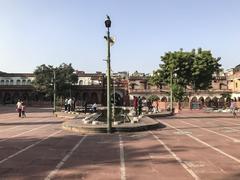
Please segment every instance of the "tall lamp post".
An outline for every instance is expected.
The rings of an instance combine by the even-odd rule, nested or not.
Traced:
[[[53,78],[54,92],[54,98],[53,96],[54,102],[53,103],[54,109],[53,110],[55,114],[56,110],[56,71],[57,70],[53,69]]]
[[[110,33],[109,29],[111,26],[111,21],[109,16],[107,14],[107,19],[105,21],[105,25],[107,29],[107,38],[106,36],[107,44],[107,129],[108,133],[111,133],[112,129],[112,125],[111,112],[111,98],[110,100],[111,91],[110,86],[111,74],[110,70],[111,72],[110,59]]]
[[[115,94],[115,82],[113,79],[113,116],[112,114],[114,122],[116,120],[115,117],[115,97],[116,99]]]
[[[170,76],[171,80],[170,78],[171,83],[170,81],[171,88],[170,93],[170,109],[172,113],[173,109],[173,73],[171,69],[171,74]]]
[[[171,87],[170,92],[170,110],[172,114],[173,112],[173,66],[171,66],[170,79],[170,85]]]

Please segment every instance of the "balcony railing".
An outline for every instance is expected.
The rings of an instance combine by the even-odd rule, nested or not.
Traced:
[[[162,93],[167,92],[170,90],[164,89],[159,90],[161,89],[129,89],[129,93],[157,93],[164,92]]]
[[[160,89],[162,90],[158,89],[129,89],[129,93],[165,93],[170,91],[170,89]],[[189,93],[196,94],[213,93],[220,93],[218,94],[227,93],[231,93],[232,91],[228,89],[229,90],[213,90],[209,89],[211,90],[199,90],[195,92],[192,90],[188,90],[185,92]]]
[[[9,89],[18,90],[22,89],[20,90],[25,89],[31,89],[35,88],[31,85],[0,85],[0,89],[5,89],[3,90]]]

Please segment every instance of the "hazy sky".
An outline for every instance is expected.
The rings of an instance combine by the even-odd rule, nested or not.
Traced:
[[[103,37],[106,33],[104,22],[107,13],[110,15],[112,22],[111,34],[116,37],[116,42],[111,49],[112,71],[127,71],[132,72],[136,70],[141,72],[150,73],[157,68],[160,63],[160,57],[167,51],[173,51],[181,49],[188,50],[200,48],[211,50],[214,56],[222,58],[221,63],[225,69],[234,67],[240,63],[240,0],[0,0],[0,71],[11,72],[33,72],[36,66],[43,64],[49,64],[57,66],[64,62],[71,63],[75,69],[91,72],[99,71],[106,72],[106,62],[102,60],[106,58],[106,43]]]

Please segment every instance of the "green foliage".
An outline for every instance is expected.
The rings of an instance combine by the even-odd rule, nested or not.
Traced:
[[[152,95],[148,97],[148,99],[150,102],[157,101],[160,99],[157,95]]]
[[[222,97],[227,99],[231,99],[231,93],[227,92],[225,92],[221,94]]]
[[[75,71],[72,66],[71,64],[66,64],[64,63],[54,69],[52,65],[47,65],[43,64],[37,67],[34,72],[35,78],[33,84],[37,91],[41,92],[41,93],[45,94],[46,97],[52,97],[54,92],[53,91],[53,83],[54,85],[53,77],[54,71],[55,69],[56,77],[55,81],[56,83],[56,92],[57,96],[66,96],[66,90],[69,89],[70,85],[75,83],[79,80],[78,79],[77,75],[73,72]]]
[[[184,88],[180,85],[176,84],[173,84],[173,89],[172,87],[173,92],[173,96],[176,102],[180,102],[183,101],[183,100],[186,95]]]
[[[148,78],[148,83],[152,85],[155,85],[161,89],[162,89],[162,87],[165,83],[163,77],[164,77],[163,70],[162,72],[159,68],[159,70],[157,70],[153,72],[153,76],[149,77]]]
[[[192,81],[191,79],[192,84],[191,85],[193,86],[194,90],[199,90],[197,89],[203,90],[207,89],[211,87],[211,83],[213,78],[212,76],[215,72],[219,72],[220,71],[220,67],[221,65],[219,64],[220,58],[214,58],[212,55],[211,51],[202,51],[202,49],[198,49],[198,51],[199,52],[195,53],[195,59],[193,63],[192,70]]]
[[[171,84],[171,77],[175,84],[176,84],[180,87],[182,92],[188,86],[192,86],[194,90],[202,90],[210,88],[213,77],[212,75],[220,70],[220,63],[219,65],[220,58],[213,58],[211,51],[203,50],[200,47],[196,52],[194,48],[191,52],[183,51],[181,48],[180,51],[168,52],[164,54],[161,58],[162,64],[159,65],[159,69],[157,69],[149,79],[150,84],[153,84],[159,86],[163,84]],[[179,93],[176,94],[182,94],[178,88]]]

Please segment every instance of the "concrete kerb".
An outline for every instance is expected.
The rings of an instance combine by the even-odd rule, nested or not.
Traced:
[[[153,118],[160,117],[164,117],[174,115],[171,113],[159,113],[157,114],[145,115],[140,119],[140,123],[133,123],[135,124],[129,123],[121,124],[112,126],[112,132],[134,132],[141,131],[152,130],[160,128],[164,128],[165,126],[159,122],[153,119]],[[63,123],[62,126],[63,129],[66,130],[74,132],[86,134],[89,133],[106,133],[107,131],[107,126],[102,124],[96,125],[89,124],[85,124],[83,123],[83,119],[80,119],[76,117],[75,119],[72,119]]]
[[[69,119],[78,119],[79,113],[72,113],[74,112],[69,113],[65,112],[67,113],[63,112],[55,112],[54,115],[55,117]]]
[[[146,116],[147,116],[151,118],[165,117],[169,116],[173,116],[175,114],[171,112],[165,112],[161,113],[149,114],[145,115]]]

